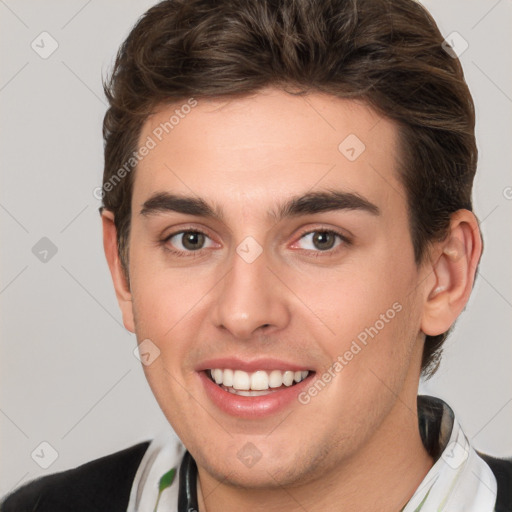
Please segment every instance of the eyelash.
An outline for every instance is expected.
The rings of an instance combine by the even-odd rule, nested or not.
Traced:
[[[206,232],[197,228],[192,229],[185,229],[178,231],[172,233],[167,236],[161,241],[163,246],[165,250],[174,255],[180,257],[196,257],[202,253],[203,249],[200,249],[196,251],[183,251],[175,249],[169,246],[168,243],[170,239],[179,234],[194,233],[201,233],[206,237],[210,238]]]
[[[333,248],[322,251],[320,250],[316,250],[302,249],[301,252],[308,253],[308,256],[316,258],[321,257],[328,257],[337,255],[339,251],[343,250],[343,248],[352,244],[352,241],[345,235],[338,231],[333,229],[319,228],[305,230],[299,234],[298,241],[307,235],[315,233],[326,233],[335,235],[342,242]]]
[[[303,249],[302,252],[311,253],[307,256],[316,257],[328,257],[336,254],[345,246],[349,246],[353,243],[347,236],[333,229],[318,228],[316,229],[310,229],[302,232],[298,238],[298,241],[307,235],[314,233],[324,233],[333,234],[340,239],[341,243],[336,246],[332,249],[324,250],[326,251]],[[174,255],[180,257],[197,257],[202,253],[203,249],[199,249],[195,251],[182,251],[169,247],[168,243],[170,239],[179,234],[194,233],[200,233],[209,238],[210,238],[206,232],[197,228],[192,229],[185,229],[174,232],[165,237],[161,242],[165,250]]]

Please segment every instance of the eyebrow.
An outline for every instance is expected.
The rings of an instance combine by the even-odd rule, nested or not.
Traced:
[[[286,202],[267,212],[268,217],[278,222],[286,218],[339,210],[355,210],[365,212],[374,215],[380,215],[380,208],[357,193],[338,190],[328,190],[324,191],[310,192],[290,198]],[[224,216],[222,208],[215,204],[211,205],[205,200],[199,197],[172,194],[165,192],[158,192],[145,201],[140,212],[144,216],[151,216],[169,212],[175,212],[224,221]]]

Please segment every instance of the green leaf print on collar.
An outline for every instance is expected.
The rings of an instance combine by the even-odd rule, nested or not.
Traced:
[[[176,473],[176,469],[177,468],[173,467],[166,473],[161,477],[159,483],[158,487],[159,491],[157,500],[154,508],[154,512],[157,511],[162,492],[167,488],[171,486],[175,478]]]

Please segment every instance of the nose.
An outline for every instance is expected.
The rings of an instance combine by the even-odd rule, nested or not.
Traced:
[[[290,320],[290,315],[288,291],[277,278],[274,271],[270,269],[268,259],[264,251],[253,261],[245,259],[237,253],[233,254],[230,270],[216,289],[216,295],[213,308],[213,320],[217,327],[229,331],[234,338],[242,340],[247,340],[259,333],[268,333],[285,328]]]

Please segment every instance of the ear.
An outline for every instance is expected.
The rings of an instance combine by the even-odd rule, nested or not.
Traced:
[[[101,213],[103,229],[103,242],[105,254],[112,277],[116,295],[122,314],[125,328],[131,332],[135,332],[134,325],[134,320],[132,304],[132,298],[129,286],[123,270],[119,256],[117,242],[117,232],[114,221],[114,214],[110,211],[104,209]]]
[[[449,235],[441,242],[435,243],[431,252],[430,275],[426,280],[425,299],[421,328],[426,335],[435,336],[446,332],[453,324],[463,310],[469,299],[472,289],[478,264],[482,251],[482,242],[478,222],[473,213],[467,210],[459,210],[451,216]]]

